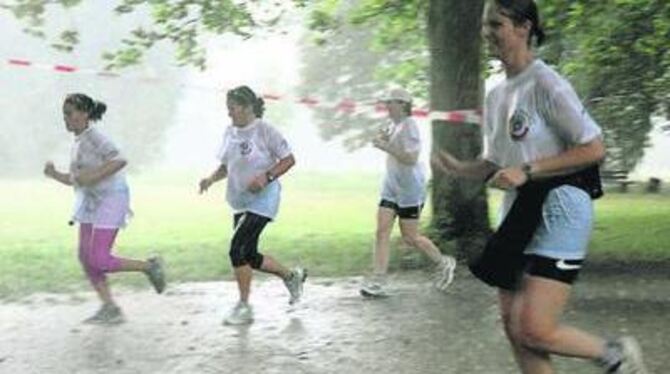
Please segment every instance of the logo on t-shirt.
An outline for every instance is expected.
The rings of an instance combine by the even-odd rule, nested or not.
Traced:
[[[520,140],[525,137],[529,130],[530,123],[529,119],[529,115],[522,109],[517,108],[509,120],[508,125],[508,129],[511,136],[513,140]]]
[[[244,141],[240,143],[240,154],[243,156],[245,156],[251,153],[252,149],[252,145],[251,142],[247,141]]]

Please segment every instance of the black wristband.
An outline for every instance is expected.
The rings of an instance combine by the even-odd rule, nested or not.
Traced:
[[[525,174],[527,178],[527,180],[531,180],[532,179],[531,172],[532,167],[531,166],[529,163],[524,163],[521,168],[522,170]]]

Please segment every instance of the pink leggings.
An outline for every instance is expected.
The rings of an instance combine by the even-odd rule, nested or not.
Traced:
[[[121,259],[112,255],[111,250],[117,234],[118,229],[114,228],[94,228],[92,224],[88,223],[80,223],[79,244],[79,259],[87,276],[94,286],[106,280],[105,273],[118,271],[121,267]]]

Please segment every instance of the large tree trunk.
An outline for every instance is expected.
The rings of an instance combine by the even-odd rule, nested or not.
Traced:
[[[428,19],[428,34],[430,49],[430,101],[432,110],[443,111],[480,108],[482,104],[481,45],[480,29],[484,0],[430,0]],[[446,241],[455,240],[458,256],[470,257],[478,249],[489,230],[486,190],[483,183],[446,175],[433,167],[432,199],[433,213],[432,226],[442,244]],[[447,122],[443,121],[433,121],[432,126],[433,143],[432,152],[444,149],[463,160],[470,160],[479,156],[482,148],[480,125]]]

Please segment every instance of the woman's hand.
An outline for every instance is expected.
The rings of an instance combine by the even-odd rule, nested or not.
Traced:
[[[73,182],[69,173],[62,173],[57,171],[52,161],[47,161],[44,166],[43,172],[46,176],[66,185],[73,185]]]
[[[213,182],[211,178],[207,177],[208,178],[203,178],[199,183],[199,193],[201,194],[207,191],[209,187],[213,184]]]
[[[49,177],[53,179],[56,174],[56,170],[53,162],[51,161],[47,161],[49,162],[46,162],[43,170],[44,174]]]
[[[490,186],[502,189],[507,190],[513,189],[519,187],[524,184],[528,181],[528,176],[521,168],[517,167],[508,167],[500,170],[493,175],[489,182]]]
[[[380,149],[381,150],[387,150],[388,148],[388,141],[382,136],[378,136],[372,140],[372,145],[376,148]]]
[[[248,190],[254,193],[256,193],[262,190],[269,182],[265,173],[258,175],[252,179],[248,187]]]
[[[390,132],[388,128],[383,128],[378,130],[376,138],[386,142],[390,141]]]

